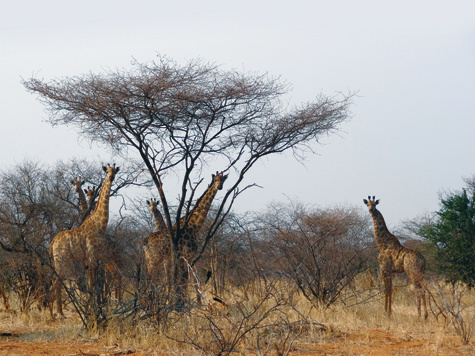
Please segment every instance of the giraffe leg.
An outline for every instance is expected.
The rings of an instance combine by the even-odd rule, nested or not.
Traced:
[[[2,296],[5,310],[7,312],[11,311],[10,310],[9,305],[8,298],[3,289],[0,289],[0,295]]]
[[[114,271],[113,277],[114,289],[114,296],[116,300],[120,302],[121,301],[122,283],[122,279],[120,273],[120,271],[116,268]]]
[[[390,316],[392,315],[392,291],[389,291],[387,295],[387,306],[386,310],[389,317]]]
[[[420,319],[421,315],[421,296],[419,292],[417,295],[417,308],[418,316]]]
[[[381,276],[384,284],[385,302],[385,311],[389,317],[392,313],[392,276],[390,271],[386,270],[382,270],[381,272]]]
[[[421,309],[421,303],[424,310],[424,319],[427,319],[428,317],[427,305],[426,300],[425,291],[421,285],[415,285],[416,290],[417,302],[417,309],[419,318],[423,317],[422,316]]]
[[[119,302],[121,299],[121,289],[122,285],[121,284],[122,280],[120,274],[120,272],[116,263],[109,263],[105,265],[107,271],[110,278],[107,279],[110,279],[114,285],[113,284],[114,291],[114,296]]]
[[[88,304],[89,312],[93,313],[95,306],[97,306],[97,297],[96,280],[97,282],[96,275],[96,266],[94,266],[91,262],[86,268],[86,280],[87,286],[88,300]]]
[[[422,299],[424,311],[424,319],[427,320],[428,316],[427,306],[426,299],[425,291],[423,289],[422,291]]]
[[[62,317],[64,317],[63,308],[62,310],[61,290],[61,285],[58,279],[58,277],[53,278],[53,283],[52,287],[54,298],[56,303],[57,309],[58,314]],[[53,313],[51,310],[51,314],[53,315]]]
[[[115,279],[115,297],[120,303],[121,299],[121,295],[122,281],[121,277],[118,272],[116,272]]]

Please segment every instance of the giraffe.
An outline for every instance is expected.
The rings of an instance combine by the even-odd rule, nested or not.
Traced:
[[[376,207],[379,203],[379,199],[377,200],[368,196],[368,200],[363,199],[364,203],[368,208],[373,220],[374,232],[375,239],[379,249],[378,263],[380,272],[380,276],[383,281],[385,296],[385,311],[390,316],[392,312],[391,310],[392,296],[392,273],[406,273],[416,288],[417,308],[419,317],[421,317],[421,299],[424,309],[424,318],[427,319],[428,315],[425,296],[425,289],[427,285],[424,275],[425,273],[425,258],[420,252],[406,248],[400,242],[387,228],[383,217],[380,211]]]
[[[146,202],[150,209],[154,218],[155,224],[155,231],[150,234],[147,238],[143,240],[143,245],[141,250],[147,257],[152,250],[155,257],[159,262],[152,263],[148,257],[146,259],[146,268],[150,276],[157,276],[160,274],[168,275],[169,260],[164,256],[169,256],[170,252],[169,240],[167,238],[167,227],[162,214],[161,213],[158,208],[158,201],[152,197],[151,200],[147,200]],[[164,269],[159,271],[161,265]],[[142,258],[141,254],[140,261]]]
[[[96,187],[94,186],[90,187],[89,185],[88,188],[84,190],[84,192],[87,196],[88,203],[89,207],[88,209],[91,211],[93,211],[95,207],[96,189]]]
[[[90,290],[95,281],[98,265],[106,251],[106,246],[105,231],[108,223],[109,215],[109,202],[111,187],[113,181],[120,167],[115,167],[115,165],[102,168],[107,174],[107,175],[100,192],[97,204],[94,210],[83,222],[80,226],[74,229],[59,232],[52,241],[50,247],[50,254],[52,258],[54,267],[57,275],[53,282],[53,288],[57,305],[58,312],[63,316],[61,300],[61,284],[59,279],[63,280],[69,275],[76,275],[77,273],[73,268],[78,265],[83,266],[87,269],[87,280]]]
[[[197,201],[194,207],[187,216],[181,218],[179,224],[181,231],[181,237],[179,243],[180,248],[185,257],[196,250],[197,247],[196,238],[205,221],[213,200],[218,190],[222,190],[224,182],[228,176],[218,172],[212,175],[212,182],[203,194]],[[146,269],[152,280],[156,279],[160,272],[161,267],[164,267],[166,274],[171,255],[170,244],[170,236],[167,229],[156,231],[148,236],[144,241],[144,246]],[[176,232],[177,227],[175,223],[171,229]]]
[[[154,231],[165,231],[166,229],[166,225],[164,221],[163,217],[161,213],[158,209],[158,202],[157,200],[152,198],[149,202],[149,200],[146,201],[149,206],[152,213],[154,217],[156,230]]]
[[[82,219],[84,220],[90,212],[94,210],[95,206],[96,190],[95,186],[88,186],[88,188],[83,190],[81,188],[84,183],[80,177],[71,181],[78,195],[81,209],[83,215]],[[107,271],[111,275],[115,285],[115,295],[116,299],[121,300],[121,280],[119,272],[119,266],[120,264],[114,251],[118,249],[118,246],[114,246],[114,242],[108,239],[108,250],[111,254],[107,257],[107,262],[105,265]],[[87,195],[87,201],[85,200]]]
[[[82,181],[81,177],[79,177],[72,180],[71,179],[71,183],[74,187],[74,188],[78,195],[79,199],[80,209],[83,217],[85,217],[88,211],[89,205],[88,207],[88,203],[86,200],[85,193],[82,188],[82,185],[86,182]]]
[[[196,243],[195,239],[203,225],[205,221],[213,200],[218,190],[222,190],[224,183],[228,176],[222,172],[220,173],[216,172],[216,174],[212,174],[212,181],[205,192],[203,194],[197,201],[194,207],[187,218],[187,215],[180,220],[180,227],[185,224],[187,231],[183,235],[183,239],[192,241],[192,243]]]
[[[110,239],[106,237],[107,249],[105,268],[114,282],[114,290],[115,298],[120,301],[121,299],[122,276],[119,269],[123,266],[123,262],[120,257],[120,247],[117,242]],[[97,190],[95,186],[89,186],[84,191],[87,197],[89,206],[89,211],[94,211],[96,204],[95,198],[97,197]]]

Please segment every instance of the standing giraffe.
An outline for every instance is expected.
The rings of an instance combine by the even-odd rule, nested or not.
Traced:
[[[83,191],[82,186],[85,182],[81,180],[81,176],[72,180],[71,179],[71,184],[73,184],[74,188],[78,195],[79,199],[80,208],[82,215],[83,219],[85,217],[88,211],[88,203],[86,200],[85,192]]]
[[[218,190],[222,190],[224,182],[228,176],[218,172],[212,175],[212,182],[204,193],[197,201],[195,206],[186,217],[181,218],[179,222],[181,233],[179,244],[181,251],[185,256],[195,251],[197,247],[196,238],[205,221],[213,200]],[[145,253],[145,261],[147,270],[152,280],[158,277],[160,270],[163,265],[165,269],[164,273],[167,273],[167,267],[171,256],[170,245],[170,237],[169,233],[166,229],[157,231],[148,236],[144,241]],[[171,229],[176,233],[176,223]]]
[[[142,253],[149,257],[146,258],[146,268],[150,276],[158,277],[161,274],[168,276],[169,268],[169,259],[165,258],[170,254],[170,243],[168,238],[167,240],[167,228],[163,216],[158,208],[158,202],[156,199],[152,198],[146,201],[153,215],[155,224],[155,231],[150,234],[143,242],[143,247],[142,245],[140,260],[142,259]],[[153,255],[155,260],[152,264],[151,259],[151,251],[153,251]]]
[[[368,200],[363,199],[364,203],[368,208],[373,220],[375,239],[379,249],[378,263],[380,271],[380,275],[384,283],[385,301],[385,310],[388,315],[391,315],[392,291],[392,273],[406,273],[416,288],[417,308],[419,317],[421,317],[421,299],[424,307],[424,318],[427,319],[428,315],[425,296],[425,289],[427,284],[424,277],[425,271],[425,258],[420,252],[409,249],[401,245],[400,241],[388,230],[383,217],[376,207],[379,203],[379,200],[372,199],[368,195]]]
[[[77,275],[77,271],[73,270],[77,263],[84,264],[87,271],[87,280],[90,291],[95,281],[98,266],[106,250],[107,244],[105,236],[105,231],[108,223],[109,215],[109,202],[111,186],[119,167],[115,168],[115,164],[103,168],[107,175],[100,192],[97,204],[94,210],[84,221],[80,226],[74,229],[63,231],[58,233],[51,243],[50,252],[55,270],[57,275],[53,282],[53,290],[55,294],[58,312],[63,315],[61,300],[61,284],[58,278],[64,279],[67,275]]]
[[[115,287],[115,296],[119,301],[121,297],[121,277],[119,271],[119,266],[121,265],[118,254],[119,247],[111,240],[107,239],[107,255],[105,267],[114,281]],[[71,181],[79,197],[80,206],[82,213],[82,221],[87,217],[89,213],[93,211],[95,207],[96,190],[94,186],[83,190],[81,188],[84,183],[80,177]],[[87,195],[87,201],[85,200]]]

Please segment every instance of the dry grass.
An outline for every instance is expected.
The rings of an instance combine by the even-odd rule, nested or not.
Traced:
[[[99,335],[85,334],[79,321],[71,312],[64,321],[50,322],[49,313],[34,310],[27,314],[16,314],[0,313],[0,332],[11,334],[26,342],[54,341],[84,343],[96,341],[104,345],[116,345],[122,350],[139,350],[145,355],[208,355],[227,354],[231,349],[246,355],[319,355],[330,354],[353,355],[439,355],[452,354],[469,355],[475,353],[475,347],[472,339],[465,346],[449,320],[431,315],[427,322],[418,318],[412,289],[400,283],[396,289],[393,305],[393,315],[390,319],[385,315],[382,295],[375,296],[370,302],[349,307],[342,303],[325,308],[313,305],[295,293],[283,292],[281,286],[276,284],[265,287],[248,286],[234,290],[224,297],[228,306],[217,305],[209,308],[205,306],[193,309],[188,313],[174,313],[165,328],[158,328],[150,320],[133,323],[129,320],[113,321],[105,332]],[[468,318],[475,313],[475,292],[466,290],[463,295],[463,312]]]

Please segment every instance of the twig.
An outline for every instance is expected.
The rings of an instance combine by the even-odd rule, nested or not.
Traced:
[[[74,354],[76,355],[89,356],[115,356],[124,355],[135,354],[136,352],[131,350],[114,352],[115,353],[86,353],[79,349],[80,353]]]

